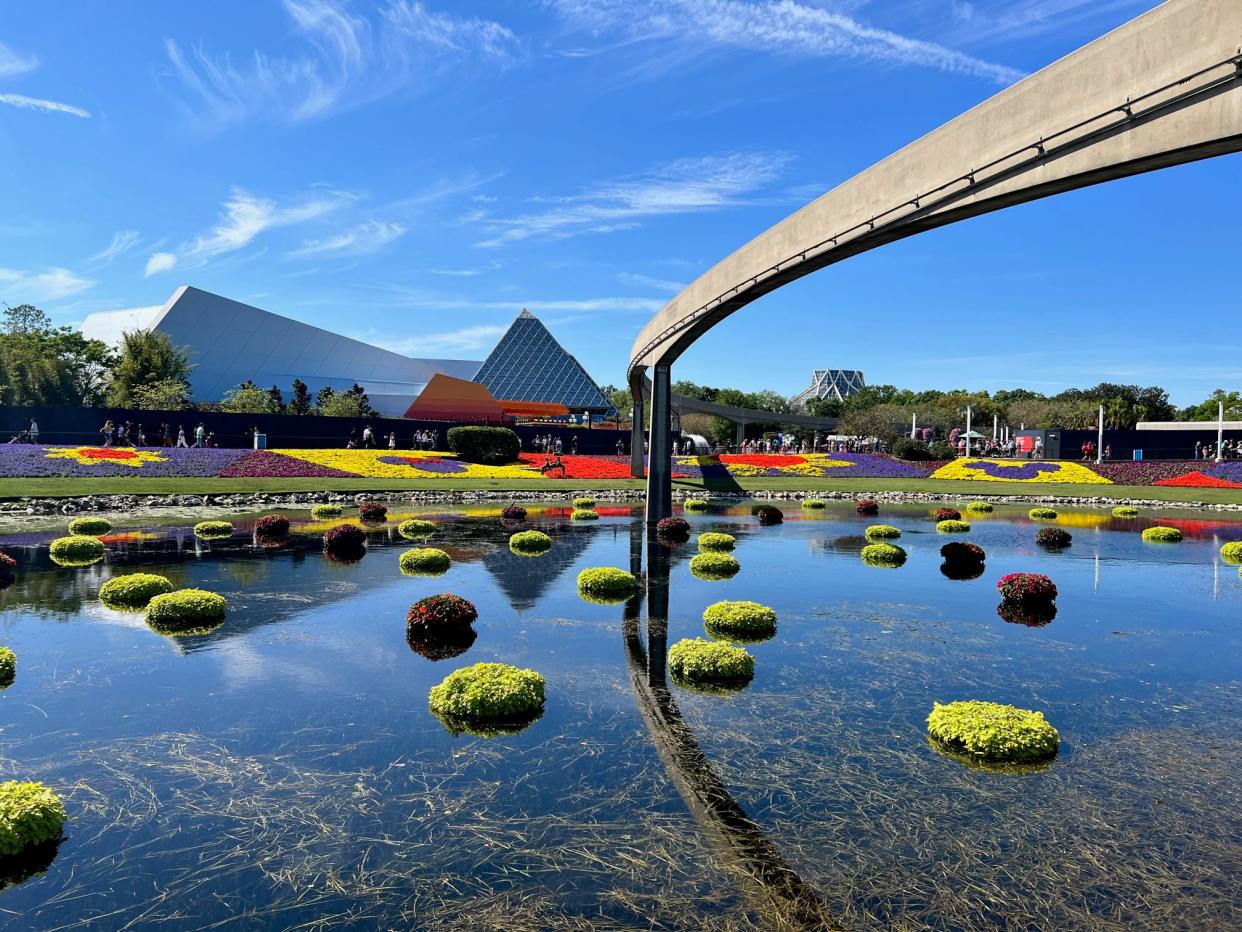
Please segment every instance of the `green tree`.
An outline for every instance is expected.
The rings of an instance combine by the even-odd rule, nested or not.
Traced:
[[[130,392],[128,406],[139,409],[158,411],[170,411],[181,410],[189,406],[187,382],[176,379],[162,379],[151,383],[135,386]]]
[[[288,415],[308,415],[312,413],[312,400],[307,386],[302,380],[295,378],[292,384],[292,396],[285,410]]]
[[[281,390],[277,385],[273,385],[267,393],[273,413],[283,413],[286,407]]]
[[[317,399],[317,413],[323,416],[348,417],[375,417],[379,414],[370,406],[368,397],[362,387],[356,384],[350,389],[341,393],[335,393],[330,387],[326,387],[319,392]]]
[[[107,403],[120,407],[134,404],[135,392],[138,388],[159,382],[170,381],[183,383],[182,397],[189,394],[189,375],[192,368],[185,348],[174,346],[167,335],[159,331],[137,330],[123,333],[119,360],[116,365],[107,392]]]
[[[1197,405],[1190,406],[1182,409],[1179,416],[1181,420],[1194,421],[1217,421],[1220,402],[1224,403],[1226,420],[1237,419],[1242,413],[1242,395],[1237,391],[1227,392],[1223,389],[1217,388],[1209,398]]]
[[[88,339],[71,327],[54,328],[45,312],[31,305],[20,305],[16,307],[6,307],[0,341],[0,402],[21,405],[95,405],[102,400],[104,385],[116,357],[105,343]]]
[[[277,408],[270,393],[260,388],[251,380],[247,380],[236,388],[226,392],[219,405],[220,410],[228,413],[257,414],[279,413]]]

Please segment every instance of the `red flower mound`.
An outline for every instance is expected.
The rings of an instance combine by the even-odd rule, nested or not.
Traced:
[[[1208,475],[1200,471],[1194,471],[1187,474],[1173,478],[1158,480],[1152,485],[1161,486],[1196,487],[1242,489],[1242,483],[1238,483]]]
[[[982,563],[986,558],[985,550],[972,543],[955,541],[947,543],[941,548],[940,553],[946,563]]]
[[[111,460],[129,460],[137,458],[137,453],[132,450],[113,448],[84,448],[80,450],[80,455],[90,459]]]
[[[780,468],[807,463],[805,457],[798,455],[760,454],[721,454],[718,459],[725,464],[734,464],[767,468]]]
[[[933,514],[933,519],[937,522],[948,520],[960,520],[961,516],[960,512],[954,509],[948,508],[939,508]]]
[[[349,557],[357,556],[364,552],[366,539],[365,533],[359,528],[353,525],[344,524],[331,528],[324,535],[324,549],[331,555]]]
[[[281,514],[263,515],[255,524],[254,529],[255,535],[262,538],[278,538],[287,535],[290,527],[289,519]]]
[[[867,499],[856,501],[856,512],[861,515],[865,515],[869,516],[878,514],[879,510],[879,505],[875,500]]]
[[[1038,603],[1051,602],[1057,598],[1057,588],[1050,578],[1042,574],[1032,573],[1011,573],[1001,578],[997,583],[997,587],[1005,601],[1019,603]]]
[[[429,633],[440,629],[468,626],[479,617],[475,606],[467,600],[452,594],[441,594],[426,597],[413,604],[407,614],[408,632],[416,632]]]
[[[1039,530],[1036,535],[1036,543],[1041,546],[1052,549],[1059,549],[1070,545],[1072,541],[1072,535],[1063,529],[1054,527],[1047,527]]]
[[[690,534],[690,524],[685,520],[678,517],[667,517],[657,522],[657,535],[669,540],[687,540]]]
[[[360,518],[364,521],[382,521],[386,520],[387,514],[387,510],[386,506],[372,502],[367,502],[359,505],[359,510]]]
[[[524,520],[527,516],[527,511],[524,507],[514,504],[510,504],[502,510],[501,517],[506,520]]]

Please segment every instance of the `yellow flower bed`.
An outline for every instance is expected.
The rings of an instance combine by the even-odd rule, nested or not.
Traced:
[[[385,449],[360,449],[348,450],[326,449],[273,449],[273,453],[321,466],[340,470],[369,478],[421,478],[425,479],[482,478],[540,478],[538,471],[525,464],[513,464],[502,466],[490,466],[452,461],[461,465],[462,469],[448,473],[431,469],[421,469],[414,463],[386,463],[381,459],[401,457],[405,459],[434,461],[452,458],[451,454],[422,451],[393,451]]]
[[[936,470],[929,478],[938,479],[1046,483],[1112,484],[1110,480],[1096,473],[1087,467],[1073,462],[1062,462],[960,458],[950,462]]]
[[[66,448],[48,448],[44,456],[48,459],[70,459],[81,465],[98,465],[102,464],[121,465],[137,468],[148,462],[163,462],[168,458],[151,451],[122,448],[74,447]]]

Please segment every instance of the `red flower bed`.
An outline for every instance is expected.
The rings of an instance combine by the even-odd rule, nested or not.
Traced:
[[[411,630],[421,630],[425,632],[451,627],[469,626],[479,617],[475,606],[467,600],[452,594],[441,594],[426,597],[413,604],[407,614],[407,624]]]
[[[323,539],[325,550],[332,556],[349,558],[360,555],[365,552],[366,535],[361,529],[353,525],[346,524],[333,527],[326,532]]]
[[[1242,489],[1242,483],[1234,482],[1208,475],[1200,471],[1194,471],[1181,476],[1159,480],[1152,484],[1158,486],[1199,487]]]
[[[1057,598],[1057,588],[1050,578],[1042,574],[1032,573],[1012,573],[1004,576],[997,582],[997,587],[1005,601],[1023,603],[1051,602]]]
[[[721,454],[718,459],[724,463],[751,466],[762,468],[779,468],[803,464],[807,462],[804,456],[796,455],[765,454]]]
[[[856,512],[861,515],[876,515],[879,511],[879,505],[875,500],[867,499],[856,501]]]
[[[939,508],[933,514],[933,519],[937,522],[952,520],[956,521],[961,519],[961,515],[959,511],[951,508]]]
[[[108,460],[131,460],[137,458],[137,453],[133,450],[129,449],[109,448],[81,448],[80,455],[93,459]]]
[[[290,525],[288,518],[279,514],[269,514],[259,518],[254,527],[254,531],[257,536],[267,538],[283,537],[288,533]]]

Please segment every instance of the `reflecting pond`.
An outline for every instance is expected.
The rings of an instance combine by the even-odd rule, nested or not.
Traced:
[[[520,526],[502,522],[498,507],[419,508],[437,527],[425,544],[447,550],[454,563],[442,577],[403,576],[398,522],[416,513],[394,503],[387,524],[368,527],[367,556],[352,565],[325,559],[320,537],[332,525],[291,510],[292,534],[271,546],[252,538],[256,514],[236,517],[233,538],[203,542],[192,534],[193,519],[116,518],[103,563],[73,569],[51,563],[47,545],[63,529],[36,523],[1,527],[0,548],[18,560],[14,581],[1,593],[3,637],[19,658],[16,682],[0,695],[0,758],[5,779],[43,779],[63,794],[70,817],[60,848],[8,872],[0,913],[13,928],[460,928],[1236,929],[1242,871],[1242,578],[1217,555],[1223,542],[1242,539],[1242,523],[1183,511],[1117,520],[1106,511],[1064,510],[1055,522],[1029,520],[1023,505],[970,516],[970,534],[937,534],[930,505],[882,506],[879,517],[861,517],[847,504],[812,512],[784,502],[785,523],[761,527],[744,505],[687,515],[693,534],[686,544],[644,543],[638,506],[601,506],[598,523],[570,522],[568,506],[533,507]],[[1015,770],[977,768],[928,745],[925,721],[934,701],[981,698],[1045,711],[1063,739],[1052,763]],[[482,660],[535,668],[548,679],[545,715],[517,734],[453,735],[427,710],[427,691],[451,671]],[[752,599],[777,610],[777,635],[746,647],[756,658],[756,678],[742,690],[696,691],[671,683],[663,661],[668,644],[703,634],[702,610],[721,599]],[[209,634],[168,638],[96,598],[105,579],[140,570],[227,595],[228,621]],[[405,614],[414,600],[447,591],[477,605],[476,637],[448,651],[423,651],[406,641]],[[1035,627],[998,614],[997,579],[1015,570],[1049,574],[1060,590],[1055,618]],[[642,568],[645,590],[624,604],[591,604],[577,595],[576,574],[591,565]],[[734,534],[741,571],[728,580],[697,579],[688,566],[702,531]],[[869,523],[895,525],[909,558],[899,569],[868,566],[859,556]],[[950,539],[975,542],[988,554],[983,572],[965,580],[943,573],[939,548]],[[523,527],[547,531],[554,546],[538,558],[512,554],[507,537]],[[1073,545],[1057,552],[1035,545],[1036,530],[1051,524],[1070,531]],[[1143,543],[1139,532],[1155,523],[1180,527],[1182,544]]]

